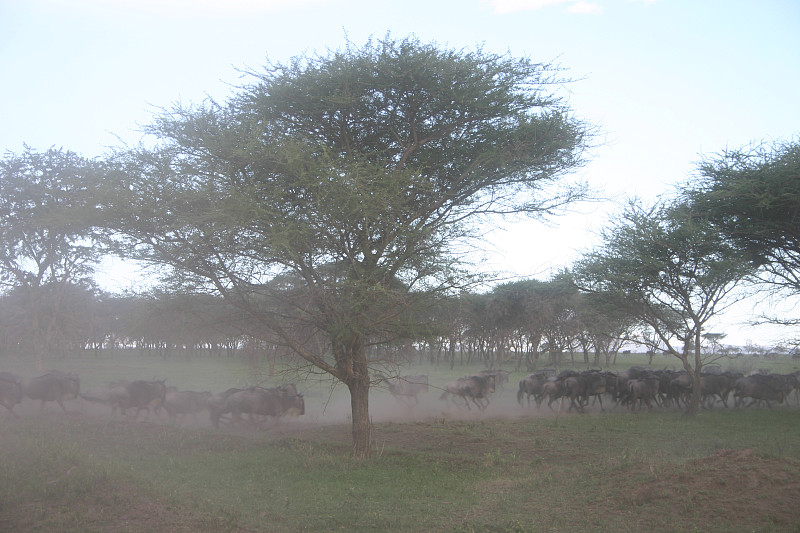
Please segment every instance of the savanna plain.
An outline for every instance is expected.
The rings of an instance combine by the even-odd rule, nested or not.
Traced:
[[[23,357],[0,357],[0,369],[28,377],[52,368],[79,374],[83,391],[119,379],[162,379],[178,389],[219,392],[230,387],[295,383],[305,398],[306,414],[253,425],[239,424],[213,429],[206,414],[172,421],[164,414],[132,418],[80,399],[66,401],[67,414],[52,402],[40,414],[38,402],[27,399],[15,408],[19,419],[0,412],[0,532],[285,532],[306,531],[501,532],[800,532],[800,407],[795,391],[786,406],[737,408],[716,406],[688,419],[679,409],[658,407],[633,413],[622,407],[591,405],[584,414],[517,404],[517,383],[526,373],[509,367],[510,381],[492,395],[489,407],[483,412],[440,400],[441,385],[484,367],[417,365],[400,369],[402,373],[428,373],[431,387],[417,402],[399,402],[384,388],[376,387],[371,394],[373,457],[365,461],[351,458],[348,394],[322,376],[295,371],[271,372],[267,364],[239,358],[168,357],[109,352],[43,361],[45,366]],[[742,358],[722,362],[722,366],[758,365],[781,373],[797,370],[800,363],[787,359],[751,362]],[[619,356],[614,372],[648,361],[635,355]],[[674,360],[656,358],[653,367],[675,366]]]

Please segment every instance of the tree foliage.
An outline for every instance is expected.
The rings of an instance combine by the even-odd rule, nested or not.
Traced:
[[[7,153],[0,163],[0,283],[5,287],[36,287],[50,283],[72,282],[89,283],[94,266],[101,254],[94,241],[92,212],[94,208],[92,177],[92,163],[72,152],[52,148],[42,153],[26,148],[22,154]]]
[[[102,255],[94,229],[95,205],[93,195],[94,163],[68,151],[53,149],[41,153],[27,148],[20,154],[8,153],[0,162],[0,287],[3,293],[2,311],[7,342],[38,357],[51,353],[63,353],[73,345],[85,325],[82,314],[91,298],[92,274]]]
[[[777,142],[771,145],[757,144],[738,149],[727,150],[716,156],[704,159],[698,166],[699,179],[689,184],[686,191],[696,210],[708,218],[721,233],[742,249],[744,255],[760,268],[761,280],[773,287],[787,289],[794,294],[800,294],[800,139],[787,142]]]

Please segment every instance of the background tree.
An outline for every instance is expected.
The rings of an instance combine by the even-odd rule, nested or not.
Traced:
[[[603,363],[607,366],[611,365],[611,360],[626,342],[633,340],[635,331],[639,325],[639,321],[629,311],[624,303],[619,301],[611,295],[599,292],[595,293],[582,294],[577,300],[577,313],[581,326],[580,338],[585,357],[585,362],[589,364],[588,357],[590,352],[594,354],[593,364],[601,365],[600,356],[604,359]]]
[[[750,264],[742,259],[738,248],[720,237],[716,229],[703,218],[697,216],[687,203],[660,204],[648,209],[632,201],[618,225],[603,233],[603,246],[580,261],[574,270],[576,283],[585,290],[614,296],[626,305],[630,312],[654,332],[652,349],[663,349],[680,360],[684,368],[692,378],[695,393],[687,409],[688,414],[695,414],[699,407],[699,380],[704,360],[701,348],[702,333],[709,321],[731,303],[730,293],[751,270]]]
[[[760,270],[760,280],[770,287],[785,290],[794,295],[800,295],[800,139],[787,142],[776,142],[771,145],[757,144],[738,149],[727,150],[716,156],[704,159],[699,165],[700,179],[689,184],[686,193],[693,203],[696,210],[711,221],[726,238],[735,242]],[[780,320],[797,326],[800,320]]]
[[[94,163],[68,151],[53,149],[40,153],[26,147],[22,154],[7,153],[0,163],[0,289],[10,295],[5,304],[13,305],[14,320],[25,330],[20,337],[25,342],[18,346],[25,351],[33,351],[36,357],[68,349],[67,345],[59,345],[60,333],[69,330],[68,322],[77,318],[68,314],[73,308],[85,306],[86,292],[93,288],[92,275],[96,264],[102,256],[93,228],[95,209],[94,196]]]
[[[357,48],[349,42],[345,49],[319,56],[294,58],[287,64],[271,64],[224,105],[213,102],[163,113],[148,130],[161,140],[157,148],[121,152],[113,162],[120,173],[108,196],[108,213],[117,217],[113,226],[128,238],[130,254],[179,269],[184,285],[215,290],[254,318],[262,334],[268,330],[307,362],[327,372],[347,386],[351,397],[354,454],[367,457],[371,448],[368,397],[371,380],[366,348],[406,334],[427,313],[414,313],[415,306],[431,294],[456,289],[467,275],[460,266],[465,242],[485,216],[523,213],[542,216],[583,195],[583,186],[563,183],[562,175],[581,164],[590,133],[548,89],[559,81],[555,67],[505,55],[444,49],[410,38],[386,39]],[[291,273],[293,284],[283,287],[272,280]],[[321,334],[327,341],[322,350],[316,341]]]

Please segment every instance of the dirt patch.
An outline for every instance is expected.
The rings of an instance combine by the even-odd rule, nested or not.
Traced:
[[[679,531],[696,529],[698,523],[711,523],[730,531],[800,531],[800,465],[790,460],[758,456],[751,448],[738,450],[720,449],[711,456],[690,461],[671,470],[658,470],[646,465],[630,469],[621,485],[619,495],[610,502],[619,511],[630,511],[633,507],[640,527],[663,530],[665,526]],[[647,510],[650,506],[659,508],[658,516],[663,517],[665,509],[671,517],[669,524],[650,521]]]
[[[149,498],[141,488],[115,480],[114,484],[104,484],[96,487],[82,498],[41,498],[11,509],[3,509],[0,504],[0,531],[98,531],[124,533],[159,533],[167,531],[177,533],[191,533],[199,531],[216,531],[232,533],[250,533],[236,525],[236,517],[205,509],[190,508],[161,499]]]

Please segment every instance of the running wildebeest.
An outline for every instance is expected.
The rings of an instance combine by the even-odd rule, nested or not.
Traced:
[[[537,408],[539,408],[544,397],[544,385],[548,379],[548,375],[544,372],[534,372],[526,376],[520,381],[517,396],[518,403],[522,406],[522,398],[525,394],[527,398],[528,407],[531,405],[531,396],[533,396],[536,403]]]
[[[230,389],[224,393],[212,396],[208,401],[213,427],[219,427],[220,418],[224,414],[231,414],[232,420],[241,420],[241,415],[247,414],[251,422],[255,422],[257,416],[264,416],[276,418],[287,415],[296,416],[304,414],[304,399],[302,394],[297,393],[295,385],[291,384],[275,388],[252,387],[243,390],[239,389]]]
[[[469,403],[471,401],[483,411],[489,404],[489,395],[495,392],[495,381],[494,376],[481,375],[479,374],[458,379],[447,384],[443,393],[440,398],[442,400],[449,400],[451,396],[462,398],[467,408],[471,409]]]
[[[579,412],[584,412],[584,408],[588,405],[590,398],[595,397],[600,404],[601,411],[604,411],[602,400],[602,395],[612,390],[616,385],[616,376],[609,372],[603,372],[596,370],[589,370],[578,373],[573,373],[563,376],[563,396],[570,398],[570,403],[569,410],[574,409]]]
[[[18,377],[6,372],[0,372],[0,405],[2,405],[8,410],[10,414],[17,418],[19,417],[13,410],[14,406],[21,402],[23,396],[21,380]]]
[[[389,391],[397,400],[402,401],[406,398],[414,400],[414,404],[418,404],[418,394],[428,392],[429,388],[428,375],[407,375],[392,378],[382,377],[381,380],[387,384]]]
[[[719,372],[710,373],[701,373],[700,384],[701,395],[702,401],[706,408],[711,408],[718,397],[726,408],[728,407],[727,402],[728,397],[734,386],[736,381],[743,376],[732,372]]]
[[[629,380],[626,385],[630,395],[630,403],[631,411],[636,411],[637,402],[646,404],[649,409],[652,409],[652,402],[656,401],[659,390],[659,378],[655,375],[651,375]]]
[[[477,373],[480,375],[492,376],[495,380],[495,387],[503,388],[504,383],[508,383],[510,374],[509,372],[501,369],[496,369],[494,370],[484,370]]]
[[[77,398],[80,392],[80,383],[77,375],[64,373],[59,371],[52,371],[43,375],[32,378],[21,380],[23,394],[29,398],[41,401],[39,413],[43,411],[44,407],[47,402],[54,401],[58,403],[63,412],[67,412],[63,401]]]
[[[542,396],[548,398],[548,407],[552,410],[554,410],[552,406],[553,402],[562,398],[564,394],[563,379],[557,377],[551,377],[542,385]]]
[[[750,398],[751,402],[747,405],[748,407],[764,401],[770,409],[773,401],[780,403],[785,401],[791,391],[791,386],[790,382],[780,375],[769,374],[769,375],[756,374],[744,377],[736,381],[734,389],[735,406],[738,407],[743,404],[746,398]]]
[[[130,393],[128,389],[130,382],[124,380],[112,383],[107,387],[90,389],[80,394],[81,398],[89,402],[105,404],[111,407],[111,413],[113,417],[119,409],[124,415],[132,405]]]
[[[166,393],[163,406],[173,423],[178,415],[191,415],[196,422],[197,414],[205,409],[209,408],[208,400],[212,397],[210,392],[183,391],[171,391]]]
[[[230,388],[223,392],[214,394],[207,400],[211,422],[214,427],[218,428],[221,419],[223,415],[231,412],[227,408],[227,398],[236,393],[244,391],[246,389],[234,388]]]
[[[126,414],[128,408],[136,408],[134,419],[138,418],[141,411],[146,410],[149,416],[152,408],[157,414],[163,405],[166,395],[166,389],[165,380],[152,381],[137,380],[123,385],[127,392],[128,402],[127,406],[120,402],[119,406],[122,410],[123,414]]]

